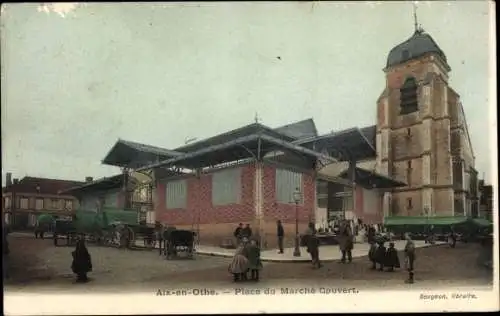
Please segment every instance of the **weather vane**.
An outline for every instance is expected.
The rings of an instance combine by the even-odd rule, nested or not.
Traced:
[[[418,27],[417,12],[417,2],[415,1],[413,1],[413,9],[414,21],[414,25],[415,31],[418,31]]]
[[[418,24],[417,11],[417,7],[418,1],[414,1],[412,2],[413,8],[414,24],[415,32],[421,32],[423,31],[422,27]]]
[[[255,123],[259,123],[259,119],[258,114],[259,113],[255,112],[255,116],[254,121],[255,119]]]

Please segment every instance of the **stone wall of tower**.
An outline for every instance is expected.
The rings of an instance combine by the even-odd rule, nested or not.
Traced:
[[[394,190],[384,198],[384,210],[393,215],[421,215],[427,212],[436,215],[452,215],[454,206],[453,179],[450,148],[451,136],[451,126],[448,102],[447,71],[441,61],[431,54],[392,68],[386,71],[386,87],[378,101],[377,114],[377,155],[379,172],[387,174],[401,181],[408,183],[408,186]],[[408,76],[414,77],[418,84],[419,111],[400,116],[400,89]]]

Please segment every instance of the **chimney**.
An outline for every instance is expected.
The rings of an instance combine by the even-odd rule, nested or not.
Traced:
[[[93,177],[85,177],[85,181],[86,183],[90,183],[93,182]]]
[[[13,178],[13,184],[18,184],[19,180],[20,179],[15,178],[14,180]]]
[[[12,174],[13,173],[9,172],[7,173],[6,174],[6,186],[8,186],[12,185]]]

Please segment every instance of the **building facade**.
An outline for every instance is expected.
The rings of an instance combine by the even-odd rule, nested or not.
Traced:
[[[470,215],[478,209],[477,191],[478,185],[477,172],[474,167],[475,160],[464,111],[459,95],[449,84],[449,74],[451,70],[445,55],[430,35],[419,29],[407,40],[390,50],[385,71],[386,86],[378,100],[377,119],[377,164],[378,172],[407,183],[405,187],[395,189],[385,194],[384,201],[384,211],[386,215],[408,216],[433,215]]]
[[[485,184],[484,180],[480,180],[479,190],[480,196],[480,205],[478,217],[481,217],[486,218],[492,221],[493,221],[494,204],[493,201],[493,187],[494,186]],[[498,214],[495,215],[498,216]]]
[[[60,194],[60,192],[77,185],[81,185],[85,182],[29,177],[25,177],[20,180],[12,178],[11,172],[6,174],[6,185],[2,191],[3,201],[2,210],[4,222],[10,225],[15,229],[26,229],[34,226],[38,215],[43,214],[51,214],[57,216],[70,216],[72,210],[78,207],[78,202],[76,198],[69,194]]]
[[[207,170],[198,177],[194,175],[189,175],[157,181],[155,210],[157,221],[178,227],[198,231],[204,243],[218,245],[225,238],[230,238],[233,232],[239,223],[250,224],[255,233],[263,234],[262,239],[265,244],[269,246],[275,243],[276,220],[281,220],[287,235],[294,237],[295,220],[298,220],[302,232],[309,221],[314,221],[315,211],[315,183],[313,171],[300,170],[295,167],[267,162],[263,164],[261,168],[255,163],[244,163],[225,168]],[[303,195],[298,205],[294,202],[293,194],[298,189]],[[260,195],[256,193],[256,189],[261,186]],[[261,210],[256,210],[258,204],[262,206]]]

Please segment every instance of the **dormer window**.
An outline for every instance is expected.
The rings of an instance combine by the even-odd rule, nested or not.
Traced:
[[[401,110],[400,114],[404,115],[418,111],[417,83],[414,77],[410,77],[405,80],[403,85],[400,90],[401,95],[400,104]]]

